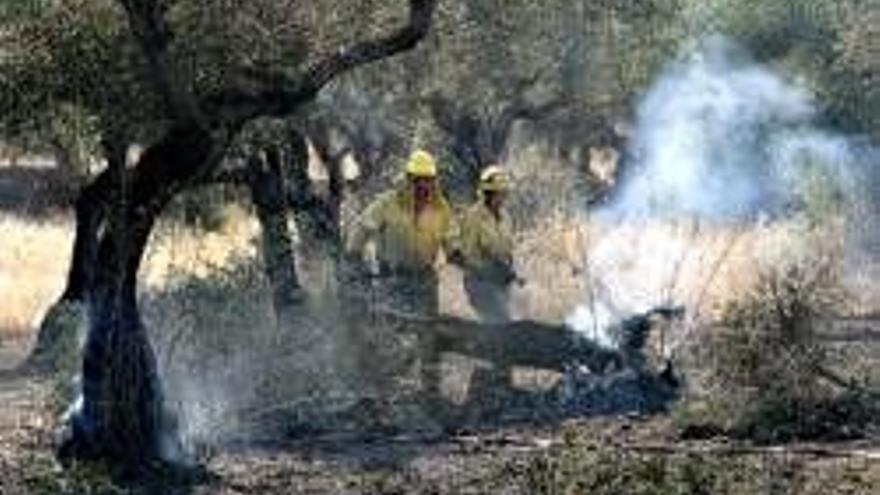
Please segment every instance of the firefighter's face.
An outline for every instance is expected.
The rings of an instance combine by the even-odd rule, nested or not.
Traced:
[[[495,210],[500,210],[506,198],[506,193],[502,191],[484,191],[486,205]]]
[[[434,193],[436,186],[436,182],[434,178],[428,177],[412,177],[411,182],[412,190],[414,199],[418,202],[423,203],[431,199]]]

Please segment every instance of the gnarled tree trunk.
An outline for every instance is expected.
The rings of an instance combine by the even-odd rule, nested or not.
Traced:
[[[113,190],[118,192],[113,203],[114,208],[98,241],[95,267],[87,297],[89,310],[89,331],[83,358],[82,406],[73,414],[71,435],[62,446],[59,453],[62,460],[71,457],[108,459],[129,470],[149,466],[151,461],[168,458],[167,444],[163,444],[163,403],[154,354],[139,314],[137,303],[137,273],[154,223],[158,215],[175,193],[216,165],[226,143],[193,122],[174,126],[162,140],[148,149],[132,173],[117,165],[109,169]]]
[[[97,257],[100,227],[104,224],[112,197],[114,193],[113,171],[124,169],[126,144],[121,140],[115,143],[105,142],[105,152],[109,167],[81,190],[75,203],[75,215],[76,227],[71,259],[64,291],[47,313],[40,325],[36,343],[27,361],[26,366],[49,371],[57,369],[65,354],[70,350],[63,344],[74,339],[78,328],[85,320],[85,302],[92,284]]]
[[[444,133],[451,153],[462,168],[458,172],[457,182],[465,187],[466,195],[472,199],[473,189],[483,168],[503,160],[515,124],[519,121],[539,121],[551,115],[564,105],[565,100],[561,98],[553,98],[543,103],[532,103],[526,100],[525,95],[538,79],[534,77],[516,81],[512,85],[516,96],[499,111],[483,112],[469,108],[464,108],[439,94],[434,94],[427,98],[426,102],[435,122]]]
[[[340,266],[342,236],[341,229],[341,209],[344,193],[344,184],[341,167],[341,160],[336,157],[321,157],[327,172],[328,181],[326,193],[320,195],[308,174],[309,160],[308,144],[303,134],[296,130],[291,130],[287,139],[286,170],[289,181],[288,188],[289,205],[294,213],[301,244],[303,259],[308,267],[324,276],[325,288],[338,283]]]

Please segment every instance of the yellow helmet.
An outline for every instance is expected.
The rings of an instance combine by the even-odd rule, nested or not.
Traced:
[[[481,191],[504,192],[509,190],[510,186],[508,177],[505,171],[500,167],[495,164],[484,169],[480,176],[479,188]]]
[[[416,150],[411,156],[406,166],[406,173],[412,177],[428,177],[432,178],[437,176],[437,166],[435,158],[429,153],[423,150]]]

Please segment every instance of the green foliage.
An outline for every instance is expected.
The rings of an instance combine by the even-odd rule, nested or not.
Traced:
[[[856,129],[865,130],[871,133],[875,139],[880,138],[880,55],[880,32],[877,28],[880,23],[880,2],[873,1],[853,2],[845,2],[844,13],[841,23],[846,28],[841,30],[836,40],[835,49],[836,58],[826,77],[832,82],[837,82],[828,92],[828,98],[840,120],[849,120]]]
[[[871,47],[879,46],[878,31],[867,26],[875,26],[880,12],[880,4],[870,1],[848,0],[841,1],[823,0],[805,2],[796,0],[724,0],[690,1],[683,11],[683,24],[689,38],[696,39],[707,34],[724,34],[744,44],[759,61],[772,64],[812,90],[824,106],[824,114],[831,123],[851,131],[876,133],[878,128],[877,114],[878,96],[875,83],[879,74],[875,56],[867,55]]]
[[[827,347],[818,337],[819,330],[839,309],[844,297],[833,263],[813,258],[806,264],[796,264],[763,273],[750,293],[727,306],[721,327],[712,331],[704,343],[704,358],[710,376],[706,392],[690,398],[690,403],[679,409],[678,420],[682,427],[710,424],[725,431],[763,442],[785,441],[795,439],[828,439],[857,435],[864,430],[871,408],[866,398],[848,389],[832,369]]]
[[[73,134],[90,143],[111,132],[137,142],[150,142],[166,123],[166,105],[154,84],[152,69],[130,29],[129,22],[121,2],[110,0],[76,0],[60,2],[23,2],[0,9],[0,34],[5,46],[0,63],[0,134],[6,139],[23,135],[38,143],[53,142],[60,131],[62,136]],[[403,1],[384,2],[365,17],[360,8],[373,2],[295,2],[290,0],[165,2],[167,20],[172,34],[168,54],[171,75],[179,89],[198,98],[233,88],[246,91],[275,79],[274,74],[297,75],[309,57],[335,52],[341,44],[387,29],[406,8]],[[68,115],[70,108],[94,124],[83,127],[57,116]],[[253,78],[261,72],[260,81]]]
[[[506,466],[503,471],[505,477],[512,478],[524,494],[547,495],[586,494],[595,495],[709,495],[770,494],[797,494],[868,493],[877,488],[879,480],[873,479],[868,470],[843,465],[825,466],[820,470],[801,459],[788,456],[746,455],[729,452],[715,452],[671,446],[665,451],[661,445],[655,450],[623,447],[572,438],[563,446]]]
[[[3,19],[2,27],[14,34],[10,43],[6,45],[7,56],[2,62],[3,96],[0,100],[0,131],[5,136],[30,136],[30,140],[47,143],[75,153],[80,162],[85,160],[80,155],[97,153],[98,141],[103,131],[113,128],[115,132],[143,132],[159,118],[159,106],[140,74],[145,73],[145,64],[128,34],[125,19],[115,3],[108,0],[92,1],[76,1],[46,3],[24,15]]]
[[[593,144],[592,128],[607,126],[607,121],[628,117],[637,99],[681,49],[709,34],[726,34],[747,46],[759,60],[773,65],[815,92],[831,124],[877,135],[880,98],[876,52],[878,4],[870,1],[724,0],[674,0],[578,2],[492,1],[442,2],[436,15],[436,27],[422,46],[414,52],[349,75],[326,90],[314,110],[375,150],[392,145],[375,155],[385,183],[395,174],[388,174],[414,145],[448,149],[423,104],[425,97],[438,94],[453,103],[459,113],[466,111],[489,123],[516,100],[537,104],[556,99],[564,101],[563,112],[568,118],[542,126],[526,138],[541,139],[567,130],[573,117],[588,129],[576,131],[581,140]],[[94,154],[96,138],[106,128],[129,127],[139,140],[147,140],[161,122],[162,105],[151,85],[143,55],[129,34],[124,13],[116,2],[75,0],[70,2],[5,2],[1,20],[6,48],[0,80],[0,135],[17,135],[56,136],[68,148]],[[199,1],[169,3],[168,17],[174,36],[170,52],[175,75],[185,88],[199,96],[233,86],[249,87],[249,74],[261,69],[295,75],[309,58],[328,53],[349,41],[375,35],[401,20],[404,1],[302,2],[275,0],[217,2]],[[449,184],[469,180],[467,167],[457,167]]]
[[[198,95],[226,89],[240,81],[244,69],[254,70],[261,69],[287,71],[296,69],[308,57],[307,31],[294,13],[303,8],[302,3],[291,0],[240,0],[221,2],[199,0],[173,3],[168,15],[170,24],[175,36],[173,47],[173,59],[177,76]]]
[[[163,322],[160,340],[167,339],[165,346],[169,361],[178,349],[198,350],[208,354],[227,354],[247,346],[248,341],[256,337],[254,322],[265,322],[258,328],[265,330],[273,327],[271,303],[268,297],[267,283],[258,264],[251,260],[239,260],[231,261],[227,266],[216,266],[204,277],[183,276],[172,282],[167,290],[149,295],[145,302],[145,315],[149,321]]]
[[[596,495],[712,494],[762,493],[762,485],[768,483],[770,475],[742,458],[727,458],[709,454],[661,453],[654,454],[614,449],[607,445],[591,445],[576,441],[565,446],[558,451],[532,458],[523,471],[524,485],[528,493],[546,495],[585,493]]]
[[[803,175],[797,185],[796,195],[804,202],[804,212],[811,224],[817,226],[824,225],[846,213],[847,206],[846,201],[847,195],[842,191],[838,180],[832,174],[829,168],[820,166],[816,164],[809,164],[805,167]]]

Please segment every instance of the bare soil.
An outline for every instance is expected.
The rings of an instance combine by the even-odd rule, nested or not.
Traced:
[[[510,427],[476,432],[464,432],[436,437],[409,435],[363,436],[326,435],[254,445],[227,445],[205,458],[209,477],[196,485],[148,487],[136,491],[148,493],[216,494],[329,493],[352,494],[409,493],[459,494],[470,493],[557,493],[553,487],[567,486],[564,478],[554,481],[553,476],[582,476],[579,470],[600,469],[589,462],[620,462],[621,471],[641,466],[644,458],[712,459],[714,471],[726,469],[725,459],[737,460],[729,465],[767,478],[765,493],[865,494],[880,493],[880,437],[835,444],[801,444],[761,448],[720,438],[698,441],[680,441],[670,416],[648,417],[608,417],[570,420],[560,424]],[[0,346],[0,494],[127,493],[86,469],[63,471],[56,464],[52,455],[56,421],[47,410],[53,384],[49,379],[15,371],[29,344],[27,339],[4,340]],[[834,339],[854,339],[857,333],[873,336],[880,328],[879,320],[861,320],[835,329]],[[870,338],[858,340],[857,349],[869,348],[876,357],[878,343]],[[564,493],[592,493],[576,482],[582,489]],[[641,493],[665,493],[649,489]],[[753,466],[753,472],[741,466]]]

